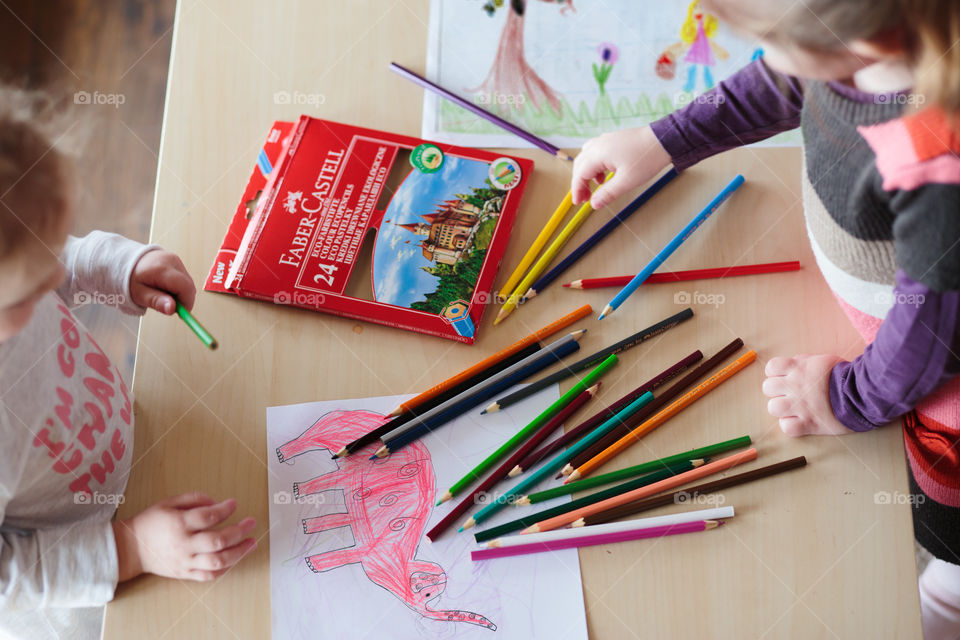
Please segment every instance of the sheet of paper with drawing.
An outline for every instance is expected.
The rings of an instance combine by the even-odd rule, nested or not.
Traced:
[[[575,550],[483,563],[470,562],[469,550],[477,548],[472,535],[451,529],[433,544],[423,535],[459,501],[454,500],[435,508],[435,500],[444,490],[527,423],[559,395],[556,384],[501,413],[479,416],[479,408],[382,460],[368,460],[381,443],[377,442],[344,459],[331,460],[332,452],[384,422],[384,415],[410,396],[396,396],[310,403],[267,408],[272,634],[274,638],[322,637],[457,638],[587,638],[578,556]],[[516,511],[507,508],[491,526],[516,517]]]
[[[692,101],[760,53],[755,44],[734,36],[726,27],[690,0],[665,0],[656,3],[631,0],[480,0],[432,0],[425,75],[431,80],[560,147],[578,147],[588,139],[605,132],[645,125]],[[434,94],[425,93],[422,136],[465,146],[521,148],[529,144]],[[799,132],[790,132],[761,143],[769,145],[799,144]]]

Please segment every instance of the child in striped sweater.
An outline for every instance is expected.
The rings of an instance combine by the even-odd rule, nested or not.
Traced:
[[[615,176],[590,198],[596,209],[649,180],[671,163],[680,171],[711,155],[800,127],[804,143],[803,197],[807,231],[817,263],[844,311],[869,345],[851,362],[830,354],[772,358],[767,364],[763,392],[770,397],[768,408],[787,435],[838,434],[870,430],[900,418],[909,465],[916,540],[935,556],[919,580],[924,631],[928,639],[960,637],[960,376],[960,156],[960,4],[953,0],[728,0],[702,1],[703,8],[758,40],[766,53],[712,90],[710,95],[645,128],[605,135],[587,142],[575,163],[572,188],[575,203],[589,198],[588,182],[614,170]]]

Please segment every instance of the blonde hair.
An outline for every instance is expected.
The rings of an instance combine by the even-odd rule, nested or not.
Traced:
[[[51,231],[59,228],[74,199],[72,164],[65,147],[66,137],[63,131],[63,110],[46,94],[0,85],[0,259],[7,257],[33,238],[45,242]]]
[[[694,17],[694,13],[699,4],[699,0],[693,0],[688,7],[687,16],[680,30],[680,37],[682,41],[688,44],[692,44],[695,40],[697,35],[697,23]],[[703,17],[703,24],[705,35],[709,38],[714,36],[718,26],[717,20],[714,16],[704,12]]]
[[[783,14],[765,4],[761,11],[770,11],[770,20],[778,18],[772,26],[761,19],[737,15],[735,20],[739,25],[775,41],[787,42],[814,51],[838,51],[854,40],[864,40],[882,47],[898,39],[915,79],[914,93],[924,97],[923,106],[939,106],[951,117],[960,113],[960,45],[954,46],[960,38],[960,3],[956,0],[803,0],[794,4]],[[726,2],[711,3],[723,15],[732,14],[734,10]]]

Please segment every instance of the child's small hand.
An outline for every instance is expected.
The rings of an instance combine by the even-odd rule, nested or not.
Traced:
[[[113,522],[120,569],[119,581],[128,580],[142,573],[151,573],[172,578],[205,581],[214,579],[222,575],[256,547],[256,540],[247,536],[257,524],[253,518],[244,518],[237,523],[219,529],[215,529],[236,511],[236,500],[230,499],[217,503],[203,493],[190,493],[165,499],[126,520]]]
[[[646,183],[671,163],[671,159],[649,127],[607,133],[587,141],[575,160],[571,186],[571,192],[574,204],[579,204],[590,198],[593,209],[600,209],[628,191]],[[591,179],[601,185],[591,197],[589,187]],[[608,183],[602,184],[606,174],[612,171],[616,173]]]
[[[768,412],[778,419],[781,428],[788,436],[817,435],[843,435],[851,432],[834,417],[830,401],[828,387],[830,373],[835,365],[843,359],[832,355],[798,355],[792,358],[776,357],[768,361],[765,371],[767,376],[762,385],[763,393],[771,398],[768,402]]]
[[[143,307],[148,307],[167,315],[175,313],[175,298],[181,302],[188,310],[192,310],[196,294],[195,286],[179,257],[170,252],[162,250],[154,250],[146,253],[137,262],[131,275],[130,289],[133,302]]]

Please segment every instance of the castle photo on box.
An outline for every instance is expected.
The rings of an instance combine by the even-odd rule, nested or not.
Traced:
[[[494,187],[489,177],[491,164],[447,155],[440,169],[432,174],[412,169],[393,195],[383,217],[375,245],[373,261],[373,287],[375,300],[440,315],[452,302],[470,301],[507,192]]]

